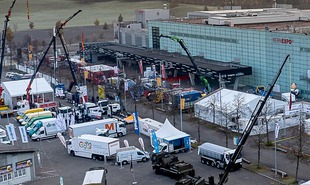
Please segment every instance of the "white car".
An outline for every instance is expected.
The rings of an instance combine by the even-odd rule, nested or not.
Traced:
[[[5,77],[10,78],[11,78],[16,75],[21,75],[19,73],[13,72],[7,72]]]

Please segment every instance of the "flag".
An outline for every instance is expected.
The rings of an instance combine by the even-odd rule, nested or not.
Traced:
[[[155,132],[153,129],[151,130],[152,142],[153,146],[155,150],[156,155],[159,151],[159,146],[157,137]]]
[[[125,139],[123,142],[124,142],[125,147],[129,147],[129,143],[128,140]]]
[[[57,117],[56,123],[56,127],[57,131],[65,131],[66,129],[66,124],[64,119],[62,115],[60,114],[58,114]]]
[[[293,109],[292,108],[292,93],[290,91],[290,95],[289,106],[289,110]]]
[[[125,81],[124,86],[124,90],[127,91],[128,91],[128,83],[129,82]]]
[[[134,118],[134,123],[135,133],[138,134],[139,134],[139,123],[138,116],[138,112],[134,112],[133,114]]]
[[[181,110],[183,110],[185,106],[185,99],[183,98],[181,98],[180,105]]]
[[[70,119],[70,125],[74,125],[75,123],[75,113],[72,113]]]
[[[118,67],[116,66],[114,66],[114,73],[117,74],[118,74]]]
[[[160,87],[162,86],[161,79],[162,78],[158,78],[156,79],[157,83],[157,86]]]
[[[66,141],[63,135],[59,132],[58,131],[57,136],[60,140],[61,142],[64,146],[66,149]]]
[[[27,9],[27,17],[29,23],[30,20],[30,12],[29,5],[29,1],[28,0],[26,1]]]
[[[25,126],[19,126],[20,136],[21,134],[22,143],[28,143],[28,139],[26,131]]]
[[[139,63],[140,72],[141,76],[143,73],[143,64],[141,59]]]
[[[10,123],[9,125],[6,125],[7,133],[8,131],[9,140],[12,141],[16,141],[17,139],[14,127],[14,125]]]
[[[164,79],[167,78],[166,75],[164,64],[161,64],[162,76],[160,77]]]
[[[82,38],[81,47],[83,54],[84,52],[84,33],[82,31]]]
[[[278,123],[275,123],[275,138],[277,139],[278,138],[279,130],[280,128]]]
[[[138,140],[143,150],[144,152],[145,150],[143,138],[139,137],[139,139]]]

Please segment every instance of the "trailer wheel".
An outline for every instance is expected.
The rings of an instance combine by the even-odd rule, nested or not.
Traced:
[[[97,156],[93,154],[92,157],[93,160],[96,160],[97,158]]]
[[[215,162],[211,162],[211,166],[214,167],[216,166]]]
[[[206,163],[205,159],[201,159],[201,163],[203,164],[207,164]]]
[[[160,170],[159,169],[155,169],[155,174],[159,175],[160,174]]]
[[[123,136],[123,132],[122,134],[121,132],[117,134],[119,136],[117,137],[122,137]]]
[[[75,153],[72,149],[70,152],[70,155],[75,156]]]
[[[216,166],[219,170],[221,167],[222,166],[218,163],[217,162]]]

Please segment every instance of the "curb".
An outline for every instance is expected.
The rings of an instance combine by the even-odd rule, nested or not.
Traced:
[[[276,182],[282,185],[284,185],[286,184],[274,178],[269,176],[262,173],[260,173],[250,170],[247,168],[243,166],[242,167],[242,168],[253,173],[260,175],[266,178]]]

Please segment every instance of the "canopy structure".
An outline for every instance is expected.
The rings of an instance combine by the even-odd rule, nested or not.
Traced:
[[[26,94],[26,90],[28,85],[30,81],[30,79],[25,79],[27,80],[18,80],[14,81],[2,82],[2,86],[6,92],[7,92],[10,97],[15,97],[22,96]],[[36,94],[49,93],[53,93],[53,90],[47,81],[43,78],[35,78],[31,86],[31,89],[30,94]]]
[[[123,119],[126,123],[133,123],[134,122],[134,118],[133,114]],[[138,116],[138,120],[141,120],[143,118],[139,117]]]
[[[168,119],[166,119],[163,126],[157,131],[155,133],[158,139],[159,138],[164,139],[168,141],[170,141],[181,138],[187,137],[191,136],[181,131],[176,128],[170,123]]]
[[[30,79],[26,79],[24,80],[20,80],[12,81],[2,82],[3,91],[2,95],[6,105],[9,105],[10,108],[13,109],[13,105],[16,105],[17,99],[22,99],[25,94],[26,96],[26,90],[30,81]],[[52,93],[51,97],[54,97],[54,92],[52,88],[48,82],[43,78],[35,78],[31,86],[30,94],[33,95],[42,95],[44,98],[44,94],[51,93]]]

